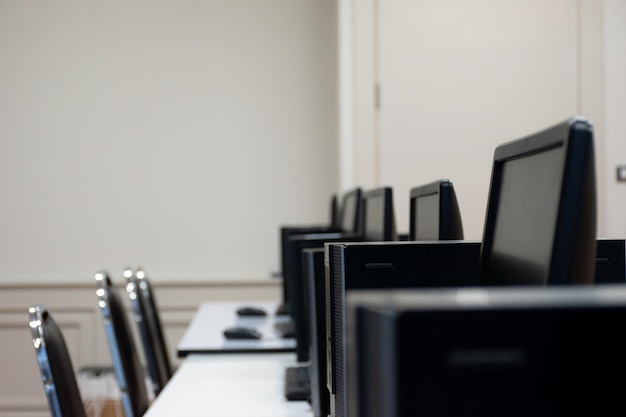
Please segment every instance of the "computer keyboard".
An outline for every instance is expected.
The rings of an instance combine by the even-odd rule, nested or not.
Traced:
[[[300,401],[309,400],[311,393],[309,367],[307,366],[303,366],[301,367],[290,367],[286,369],[285,378],[286,376],[285,385],[285,396],[288,401]]]
[[[284,321],[278,322],[274,324],[275,328],[278,330],[282,337],[283,338],[294,338],[295,336],[295,323],[291,320],[287,321]]]

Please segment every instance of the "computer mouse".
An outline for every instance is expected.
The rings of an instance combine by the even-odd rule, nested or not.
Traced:
[[[260,308],[253,307],[249,307],[245,306],[247,307],[242,307],[237,310],[237,315],[240,316],[267,316],[267,312]]]
[[[251,340],[259,339],[262,337],[261,333],[256,330],[257,329],[242,327],[231,327],[233,328],[228,328],[224,330],[223,334],[226,339],[230,339]]]

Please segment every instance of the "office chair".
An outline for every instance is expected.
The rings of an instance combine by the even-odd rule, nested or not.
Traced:
[[[122,397],[122,405],[126,417],[141,417],[148,408],[149,404],[143,369],[140,363],[122,300],[118,293],[113,286],[107,272],[100,272],[95,275],[97,286],[98,305],[102,314],[105,331],[114,369]]]
[[[154,294],[145,272],[141,269],[134,271],[128,267],[124,272],[127,283],[126,290],[130,299],[134,314],[135,320],[138,326],[153,387],[155,398],[160,392],[173,374],[164,337]]]
[[[86,417],[85,411],[70,357],[63,335],[44,305],[34,305],[29,308],[29,324],[33,340],[33,344],[45,392],[52,417]]]

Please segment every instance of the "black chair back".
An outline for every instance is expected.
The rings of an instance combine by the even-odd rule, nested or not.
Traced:
[[[123,271],[127,281],[127,290],[141,337],[147,364],[153,384],[154,394],[158,395],[172,376],[172,369],[164,336],[154,293],[145,272],[140,268],[135,272],[130,268]]]
[[[100,308],[114,368],[122,396],[122,403],[126,417],[140,417],[145,413],[149,405],[144,373],[136,349],[122,300],[118,293],[113,286],[107,273],[101,272],[96,274],[98,304]]]
[[[85,412],[71,360],[62,332],[43,305],[35,305],[29,308],[29,323],[33,340],[33,344],[44,388],[52,417],[87,417]]]

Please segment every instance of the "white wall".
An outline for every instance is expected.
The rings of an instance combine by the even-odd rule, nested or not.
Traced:
[[[426,0],[411,2],[400,0],[384,0],[380,6],[380,80],[382,92],[379,159],[381,183],[394,185],[398,224],[408,229],[409,188],[441,178],[450,178],[454,183],[462,212],[466,238],[481,240],[494,150],[498,144],[524,136],[563,120],[576,113],[577,84],[577,22],[576,9],[570,0],[553,1],[533,0],[506,1],[484,0],[471,2]]]
[[[610,202],[622,194],[614,187],[615,159],[625,160],[625,152],[615,149],[625,143],[609,132],[610,125],[617,132],[625,131],[615,123],[623,112],[621,83],[625,78],[621,65],[624,43],[619,36],[607,35],[605,31],[623,31],[625,19],[622,14],[608,10],[623,8],[622,2],[605,3],[592,0],[514,1],[483,0],[471,2],[459,0],[374,0],[346,1],[355,9],[351,17],[353,44],[354,77],[353,116],[355,132],[352,159],[356,184],[368,187],[391,185],[394,189],[396,215],[399,232],[408,230],[408,192],[411,187],[441,178],[449,178],[454,182],[462,212],[466,239],[481,239],[494,149],[498,144],[527,135],[576,114],[587,116],[595,124],[599,199],[598,236],[626,236],[616,223],[618,214],[609,214],[607,206],[622,208],[624,203]],[[380,108],[376,106],[375,85],[380,85]],[[614,23],[603,21],[609,12]]]
[[[604,75],[606,85],[605,96],[606,155],[607,221],[607,235],[614,237],[622,238],[626,237],[626,182],[616,183],[616,165],[621,164],[626,164],[626,26],[626,3],[622,0],[604,0],[604,34],[606,63]]]
[[[329,196],[338,189],[336,2],[331,1],[285,0],[56,2],[11,0],[0,2],[0,190],[2,213],[0,220],[0,281],[85,280],[103,266],[119,272],[126,264],[143,264],[156,279],[259,278],[278,267],[278,224],[327,221]]]
[[[526,117],[538,128],[570,113],[581,112],[597,123],[601,235],[625,236],[623,186],[615,183],[615,164],[626,160],[620,133],[623,129],[623,1],[498,2],[495,10],[487,0],[469,5],[463,1],[340,0],[341,38],[337,38],[337,6],[334,1],[242,0],[200,2],[148,2],[89,4],[67,1],[45,4],[28,1],[0,2],[0,193],[3,205],[0,276],[3,281],[83,280],[101,266],[119,270],[127,264],[143,264],[157,280],[263,277],[278,266],[276,229],[280,223],[317,222],[327,219],[327,196],[340,187],[394,185],[399,230],[407,229],[408,188],[444,175],[456,183],[468,238],[481,238],[491,153],[495,144],[529,132]],[[446,114],[462,115],[472,137],[462,140],[457,133],[462,123],[440,122],[437,108],[424,106],[434,96],[446,105]],[[547,78],[535,67],[531,89],[527,80],[517,80],[526,60],[548,56]],[[341,46],[341,114],[337,105],[337,46]],[[374,108],[375,83],[381,83],[382,110]],[[341,117],[342,156],[339,164],[336,118]],[[442,154],[457,153],[443,163],[433,164]],[[491,119],[503,121],[484,136]],[[499,106],[500,93],[516,98]],[[239,250],[247,252],[246,262],[240,262]],[[437,156],[419,159],[423,150]],[[527,10],[523,20],[516,12]]]

